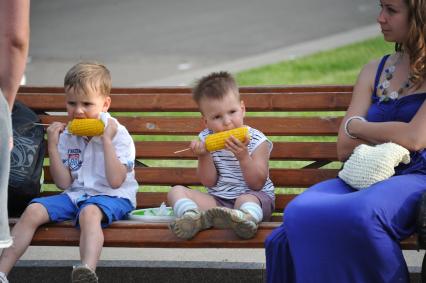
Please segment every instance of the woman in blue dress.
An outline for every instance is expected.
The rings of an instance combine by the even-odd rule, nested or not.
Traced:
[[[285,209],[283,225],[273,231],[265,242],[266,256],[267,282],[306,283],[352,283],[409,282],[408,270],[398,242],[414,232],[417,202],[426,190],[426,110],[426,8],[426,0],[380,0],[381,9],[377,19],[386,41],[395,43],[395,53],[368,64],[363,68],[354,87],[352,99],[339,131],[337,146],[339,159],[343,161],[349,158],[354,148],[360,144],[374,145],[392,141],[410,150],[411,163],[403,164],[395,168],[396,174],[388,179],[361,190],[354,189],[338,178],[326,181],[313,186],[293,200]]]

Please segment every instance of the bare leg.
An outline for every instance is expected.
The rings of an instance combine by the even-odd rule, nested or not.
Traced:
[[[217,206],[215,199],[211,195],[192,189],[182,186],[178,185],[171,188],[167,196],[168,198],[168,202],[172,207],[179,199],[186,198],[190,199],[196,203],[201,211],[205,211],[213,207]]]
[[[256,196],[249,194],[245,194],[240,196],[236,199],[234,206],[234,208],[239,209],[243,203],[249,202],[253,202],[259,205],[261,205],[259,200]]]
[[[208,194],[193,190],[183,186],[173,186],[168,194],[168,202],[172,205],[177,218],[169,226],[173,233],[178,237],[182,239],[191,239],[200,231],[207,229],[211,227],[210,220],[206,216],[205,211],[216,206],[216,202],[214,198]],[[180,201],[180,203],[176,202]]]
[[[46,209],[44,206],[38,203],[31,203],[26,209],[17,223],[12,230],[11,234],[14,240],[14,244],[10,247],[6,249],[4,249],[0,258],[0,271],[8,274],[15,264],[18,259],[22,256],[28,247],[32,239],[36,229],[41,225],[50,221],[50,219]]]
[[[103,214],[101,210],[95,205],[89,205],[84,207],[79,216],[79,222],[81,231],[80,238],[80,255],[82,263],[87,265],[94,271],[96,270],[96,266],[100,256],[104,241],[104,237],[101,225]]]

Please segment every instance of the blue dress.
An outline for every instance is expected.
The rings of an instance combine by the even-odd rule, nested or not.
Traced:
[[[265,241],[267,282],[306,283],[353,283],[409,282],[408,270],[398,242],[415,232],[416,205],[422,194],[426,189],[426,149],[416,152],[411,152],[411,162],[407,165],[400,165],[395,169],[396,173],[393,177],[362,190],[355,190],[339,178],[332,179],[316,184],[295,198],[286,208],[284,212],[285,220],[282,225],[273,231]],[[367,120],[376,122],[393,121],[410,122],[426,98],[426,93],[419,93],[380,103],[375,89],[372,95],[372,104],[367,115]],[[381,61],[377,71],[375,85],[377,86],[387,55]]]

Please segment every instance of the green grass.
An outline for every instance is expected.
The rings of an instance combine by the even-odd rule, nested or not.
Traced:
[[[363,65],[374,59],[378,59],[385,54],[392,53],[394,49],[393,45],[384,41],[382,37],[377,37],[368,40],[327,51],[316,53],[312,55],[292,60],[269,65],[240,72],[236,74],[237,81],[242,86],[267,85],[274,85],[283,84],[287,85],[300,84],[354,84],[356,80],[357,76]]]

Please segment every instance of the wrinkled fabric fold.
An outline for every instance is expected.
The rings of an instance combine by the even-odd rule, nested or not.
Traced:
[[[293,200],[284,211],[284,223],[270,234],[265,243],[268,282],[304,283],[373,282],[378,283],[409,282],[408,271],[399,243],[415,231],[415,216],[417,203],[426,186],[426,176],[421,174],[395,176],[361,191],[353,189],[338,178],[326,181],[313,186]]]

